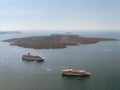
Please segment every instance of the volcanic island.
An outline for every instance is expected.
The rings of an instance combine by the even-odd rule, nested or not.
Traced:
[[[78,35],[74,35],[62,34],[52,34],[48,36],[33,36],[29,37],[15,38],[4,40],[5,42],[9,42],[11,46],[12,45],[28,48],[41,49],[49,49],[62,48],[66,48],[68,46],[80,45],[93,44],[103,41],[118,41],[117,39],[111,38],[104,38],[92,37],[94,38],[90,37],[82,37]]]

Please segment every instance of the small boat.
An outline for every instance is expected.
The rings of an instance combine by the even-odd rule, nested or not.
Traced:
[[[28,54],[24,55],[22,55],[22,60],[33,61],[38,61],[36,62],[43,61],[45,60],[40,56],[36,55],[35,56],[30,54],[29,52]]]
[[[77,80],[81,80],[80,76],[79,78],[78,76]]]
[[[83,77],[86,76],[90,76],[91,73],[87,72],[84,70],[79,70],[67,69],[63,69],[62,71],[62,75],[71,76],[79,76]]]
[[[45,70],[49,72],[51,70],[48,68]]]

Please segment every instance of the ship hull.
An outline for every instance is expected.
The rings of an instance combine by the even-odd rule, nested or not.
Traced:
[[[71,73],[62,73],[63,76],[76,76],[85,77],[89,77],[90,75],[91,74],[86,74],[88,73],[84,74],[77,74],[73,73],[75,74]]]
[[[40,59],[38,58],[39,59],[34,58],[24,57],[22,57],[22,60],[33,61],[41,62],[45,60],[41,58]]]

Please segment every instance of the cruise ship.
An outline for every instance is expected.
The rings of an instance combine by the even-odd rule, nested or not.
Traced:
[[[86,76],[90,76],[91,73],[87,72],[84,70],[74,70],[69,68],[67,69],[63,69],[62,71],[62,75],[71,76],[79,76],[83,77]]]
[[[30,54],[29,52],[28,54],[22,55],[22,60],[35,61],[39,61],[37,62],[41,61],[45,61],[43,60],[45,59],[40,56],[36,55],[35,56]]]

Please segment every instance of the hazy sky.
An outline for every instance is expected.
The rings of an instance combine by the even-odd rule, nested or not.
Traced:
[[[0,0],[0,30],[28,30],[32,29],[45,30],[120,30],[120,0]]]

